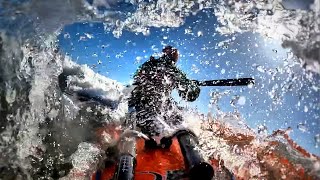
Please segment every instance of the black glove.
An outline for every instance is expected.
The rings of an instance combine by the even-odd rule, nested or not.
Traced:
[[[199,96],[200,92],[200,88],[199,87],[195,82],[191,82],[187,87],[185,90],[179,90],[178,92],[180,97],[184,99],[185,100],[192,102],[196,100]]]

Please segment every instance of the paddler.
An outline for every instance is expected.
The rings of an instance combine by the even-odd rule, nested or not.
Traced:
[[[179,58],[179,54],[177,49],[167,45],[162,51],[162,56],[157,59],[151,56],[149,60],[142,64],[134,76],[134,80],[133,85],[135,86],[131,94],[129,102],[129,110],[135,113],[135,126],[140,129],[141,132],[151,137],[155,137],[161,135],[166,128],[178,125],[182,122],[182,116],[178,109],[175,102],[171,96],[172,90],[177,89],[180,97],[187,101],[193,101],[197,99],[200,93],[200,89],[197,83],[187,78],[187,77],[176,65]]]

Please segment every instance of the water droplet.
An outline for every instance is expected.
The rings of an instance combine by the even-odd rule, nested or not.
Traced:
[[[194,63],[191,68],[191,72],[192,71],[197,74],[200,70]]]
[[[235,145],[233,148],[233,152],[238,155],[242,154],[241,153],[241,149],[237,146],[239,145]]]
[[[267,15],[273,15],[273,11],[269,9],[268,11],[267,9]]]
[[[287,55],[287,59],[292,59],[293,57],[294,56],[292,52],[288,52]]]
[[[258,134],[267,134],[267,129],[268,129],[266,125],[262,124],[264,125],[259,125],[258,128]]]
[[[185,34],[192,34],[192,30],[190,29],[185,29]]]
[[[70,34],[69,33],[65,33],[64,36],[65,39],[70,39]]]
[[[259,65],[259,66],[256,67],[259,72],[263,72],[264,74],[265,70],[264,67]]]
[[[79,41],[85,41],[86,39],[86,37],[84,36],[80,36],[79,39]]]
[[[320,134],[316,134],[318,135],[315,135],[314,140],[315,138],[315,147],[318,148],[320,144]]]
[[[87,38],[90,39],[94,38],[94,36],[93,35],[88,33],[84,33]]]
[[[311,88],[315,91],[318,92],[320,90],[320,86],[316,86],[314,84]]]
[[[299,123],[297,126],[297,127],[300,131],[305,132],[308,130],[306,124],[304,123]]]
[[[138,56],[137,55],[135,62],[136,64],[140,63],[143,58],[144,57]]]
[[[241,105],[245,105],[246,101],[246,98],[244,96],[240,96],[238,100],[238,104]]]

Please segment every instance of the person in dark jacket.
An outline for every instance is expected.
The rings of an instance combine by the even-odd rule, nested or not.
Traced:
[[[134,76],[134,80],[133,85],[135,86],[131,94],[129,102],[129,109],[134,110],[135,114],[135,124],[142,132],[150,137],[155,136],[159,136],[166,128],[170,128],[181,123],[182,121],[182,117],[178,107],[176,106],[176,102],[172,99],[171,94],[174,89],[178,89],[179,96],[188,101],[193,101],[197,99],[200,93],[200,89],[195,82],[187,78],[185,74],[181,70],[176,67],[179,55],[178,50],[171,46],[167,46],[162,50],[163,54],[160,58],[156,59],[152,56],[148,61],[141,65],[141,66]]]

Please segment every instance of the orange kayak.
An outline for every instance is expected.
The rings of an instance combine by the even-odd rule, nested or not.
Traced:
[[[134,172],[134,180],[149,180],[184,179],[188,179],[185,174],[186,164],[177,138],[172,138],[172,145],[167,149],[160,148],[152,149],[146,149],[144,139],[139,138],[141,139],[137,139],[136,146],[136,150],[137,154],[136,159],[136,166]],[[109,180],[113,178],[116,171],[116,163],[106,168],[98,171],[92,176],[92,180]],[[230,180],[232,176],[231,173],[224,168],[219,166],[219,162],[215,160],[211,160],[210,162],[214,170],[216,175],[218,174],[228,176]]]
[[[256,138],[254,134],[246,133],[241,134],[227,133],[231,130],[224,129],[222,134],[206,134],[206,137],[211,137],[216,138],[211,140],[217,140],[225,143],[224,147],[228,146],[232,147],[236,146],[241,148],[243,152],[239,154],[223,150],[224,154],[217,151],[218,155],[212,154],[207,162],[213,167],[214,179],[251,179],[254,177],[265,179],[288,179],[315,180],[320,179],[319,176],[320,157],[309,153],[291,140],[285,131],[277,131],[262,142],[257,145],[254,141]],[[135,160],[136,164],[134,170],[134,180],[175,179],[189,179],[188,175],[188,166],[181,145],[175,136],[172,140],[172,145],[167,149],[159,148],[151,149],[145,148],[145,141],[141,138],[136,138],[136,156]],[[92,180],[109,180],[114,178],[117,170],[117,164],[115,163],[97,171],[92,177]],[[238,166],[236,161],[237,157],[239,162],[248,159],[242,165]],[[257,176],[253,170],[260,172]],[[284,140],[278,140],[281,136]],[[219,149],[219,144],[215,147]]]

